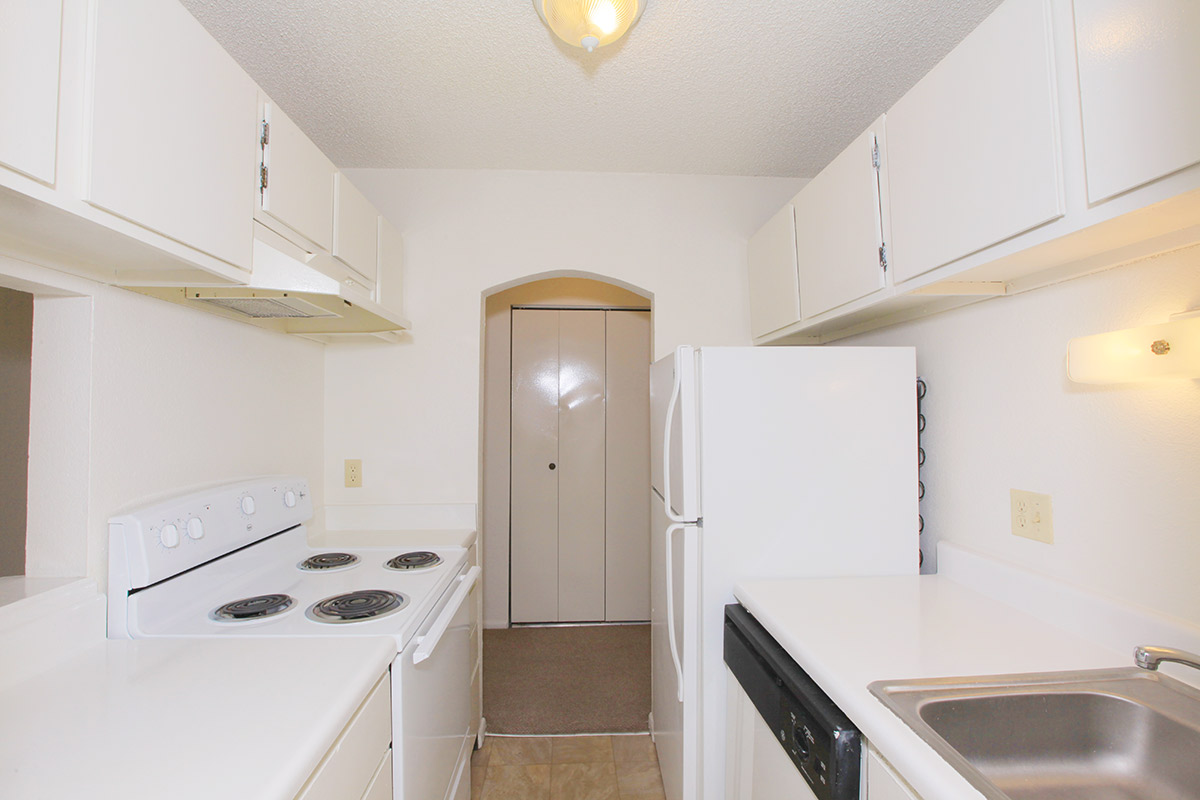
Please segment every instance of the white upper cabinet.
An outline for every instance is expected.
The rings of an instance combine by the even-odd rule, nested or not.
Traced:
[[[335,176],[339,175],[332,161],[273,103],[266,101],[263,107],[263,123],[268,126],[266,135],[261,137],[262,165],[266,178],[257,182],[261,192],[261,208],[270,218],[299,234],[321,250],[329,252],[333,249]]]
[[[55,178],[55,165],[62,15],[62,0],[0,0],[0,110],[0,163],[45,183],[52,184]]]
[[[379,214],[371,204],[343,174],[338,171],[335,181],[335,222],[332,255],[369,282],[375,282],[379,249]]]
[[[884,145],[884,121],[881,117],[836,158],[794,198],[797,258],[802,316],[807,319],[866,296],[885,287],[883,221],[881,215],[880,170]]]
[[[1200,3],[1195,0],[1087,0],[1074,5],[1088,196],[1090,203],[1098,202],[1200,161]]]
[[[159,0],[95,0],[87,103],[90,133],[87,145],[88,177],[85,198],[91,204],[243,269],[250,269],[254,204],[252,177],[257,163],[255,142],[257,91],[252,80],[180,4]]]
[[[383,217],[378,216],[378,267],[374,296],[377,303],[398,316],[404,317],[402,283],[403,253],[403,240],[400,232]]]
[[[890,253],[896,284],[1055,219],[1063,214],[1061,151],[1049,9],[1044,0],[1007,0],[887,113],[887,149],[891,226]]]
[[[800,301],[796,254],[796,226],[793,205],[787,204],[749,239],[747,251],[752,335],[758,338],[800,320]]]

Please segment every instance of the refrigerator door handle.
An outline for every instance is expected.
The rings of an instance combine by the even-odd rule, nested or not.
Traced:
[[[679,702],[683,703],[683,676],[677,641],[676,642],[673,591],[673,557],[672,550],[674,534],[687,528],[686,524],[676,523],[667,527],[665,534],[666,600],[666,618],[670,651],[677,679],[677,698]]]
[[[678,354],[676,354],[676,363],[673,370],[673,386],[665,418],[665,428],[663,438],[663,501],[666,515],[672,523],[681,523],[685,521],[684,517],[675,513],[672,507],[670,467],[671,461],[671,447],[670,443],[675,407],[680,395],[681,381],[678,363]],[[670,540],[670,534],[668,534],[668,548]]]

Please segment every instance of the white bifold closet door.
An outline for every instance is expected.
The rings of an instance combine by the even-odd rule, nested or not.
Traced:
[[[648,470],[648,431],[626,417],[648,404],[648,389],[638,387],[637,374],[648,373],[648,313],[596,310],[514,309],[512,317],[511,508],[510,616],[513,623],[607,621],[648,618],[648,527],[637,514],[647,476],[623,505],[624,486],[638,480],[637,473]],[[629,347],[632,327],[623,315],[633,315],[643,327],[644,346]],[[630,361],[630,367],[614,366],[614,362]],[[616,431],[618,442],[608,435],[610,429]]]

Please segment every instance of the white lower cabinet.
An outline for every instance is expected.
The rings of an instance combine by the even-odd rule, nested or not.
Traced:
[[[54,183],[57,134],[62,14],[62,0],[0,0],[0,104],[4,117],[0,124],[0,163],[47,184]]]
[[[1075,3],[1074,11],[1088,194],[1093,203],[1200,162],[1200,46],[1200,3],[1195,0],[1088,0]]]
[[[95,0],[89,69],[86,202],[242,269],[250,270],[253,231],[257,88],[250,78],[180,3],[159,0]]]
[[[791,759],[762,718],[735,676],[726,670],[727,696],[726,763],[726,800],[817,800],[816,796]]]
[[[874,748],[868,746],[865,755],[865,790],[863,794],[864,800],[922,800],[893,770]]]
[[[392,777],[391,773],[392,707],[390,674],[385,672],[297,795],[295,800],[353,800],[360,798],[391,797]],[[380,778],[381,761],[386,763],[386,778]],[[382,795],[381,782],[386,783],[387,793]]]
[[[392,761],[394,752],[389,748],[386,752],[367,789],[363,796],[362,800],[392,800],[393,796]]]

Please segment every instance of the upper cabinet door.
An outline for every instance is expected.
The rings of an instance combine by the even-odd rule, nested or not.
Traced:
[[[364,197],[342,173],[338,172],[335,181],[335,223],[332,255],[370,282],[376,281],[379,235],[379,214],[372,204]]]
[[[88,202],[236,266],[250,269],[253,231],[257,91],[251,79],[179,3],[156,0],[94,0],[94,34],[91,42],[89,111],[90,129]]]
[[[751,325],[753,337],[760,337],[800,320],[800,303],[796,256],[795,219],[793,205],[787,204],[748,240],[748,261]]]
[[[4,111],[0,124],[0,163],[48,184],[55,181],[59,71],[61,44],[62,0],[0,0],[0,108]]]
[[[399,316],[404,317],[403,308],[402,273],[403,263],[403,237],[384,217],[378,216],[378,272],[376,277],[375,292],[374,296],[377,303]]]
[[[1088,194],[1089,201],[1095,203],[1200,161],[1200,4],[1197,0],[1088,0],[1075,3],[1075,19]]]
[[[1049,11],[1044,0],[1007,0],[887,113],[887,156],[891,229],[890,256],[897,284],[1063,215],[1059,128]]]
[[[335,177],[338,173],[335,166],[289,117],[268,101],[264,106],[263,118],[268,130],[263,147],[263,164],[266,174],[265,187],[261,187],[261,203],[264,212],[307,239],[318,248],[331,253],[333,246]]]
[[[794,200],[801,311],[806,319],[863,297],[886,286],[881,251],[883,244],[879,174],[883,149],[884,120],[882,116],[808,184]]]

